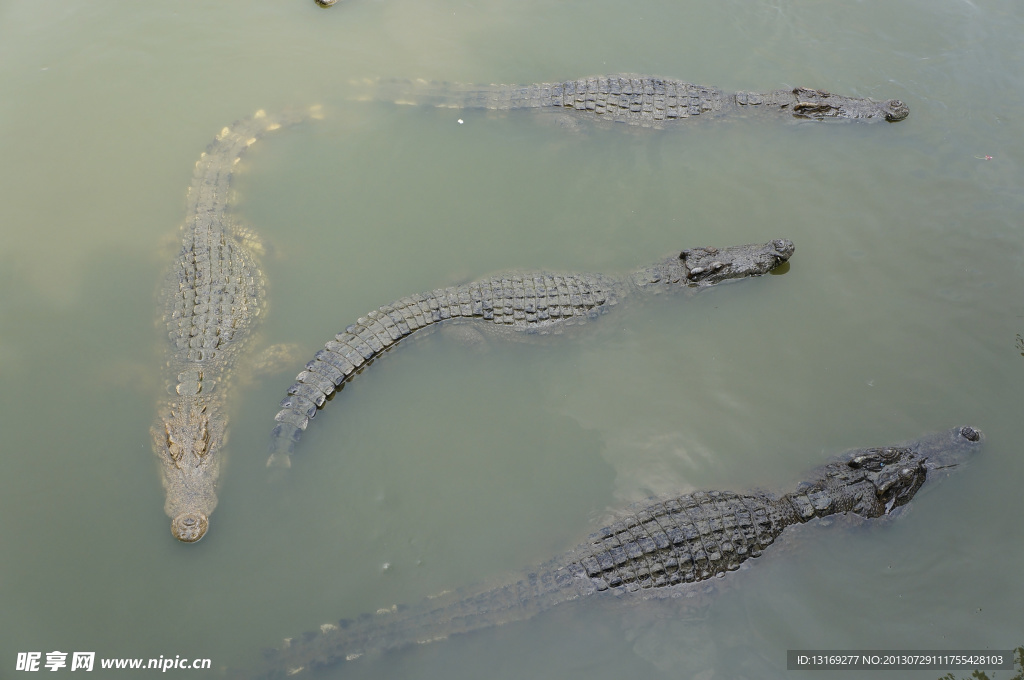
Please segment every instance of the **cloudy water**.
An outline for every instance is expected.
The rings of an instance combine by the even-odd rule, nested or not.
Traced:
[[[927,486],[892,520],[805,526],[714,586],[712,597],[572,603],[522,622],[335,668],[322,678],[782,678],[788,649],[1006,649],[1022,644],[1021,434],[1024,136],[1024,8],[1009,0],[886,2],[618,2],[345,0],[323,11],[310,0],[148,3],[0,0],[0,450],[0,677],[14,676],[18,653],[86,651],[99,658],[210,658],[212,670],[168,672],[167,677],[213,677],[259,665],[261,650],[330,622],[472,584],[493,583],[568,549],[623,508],[652,495],[706,489],[791,489],[813,467],[848,448],[885,445],[966,423],[984,430],[988,443],[971,464]],[[205,539],[191,546],[172,539],[149,432],[169,379],[156,293],[177,252],[194,162],[222,127],[257,111],[317,105],[325,116],[265,136],[236,166],[233,217],[263,237],[268,307],[251,350],[238,362],[219,503]],[[264,461],[278,403],[306,360],[355,318],[396,298],[512,269],[624,273],[687,247],[763,242],[791,238],[797,249],[785,273],[620,307],[581,330],[532,343],[439,332],[390,352],[339,393],[309,426],[287,474],[269,475]],[[488,113],[357,101],[369,78],[527,84],[617,71],[660,75],[735,91],[814,87],[847,95],[906,101],[911,116],[897,124],[822,124],[783,118],[690,121],[662,131],[593,124],[547,112]],[[262,348],[291,343],[296,357],[256,371]],[[93,678],[143,675],[96,668]]]

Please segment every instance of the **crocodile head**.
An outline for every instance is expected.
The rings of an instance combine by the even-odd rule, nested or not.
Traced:
[[[883,113],[885,120],[889,122],[897,122],[903,120],[909,116],[909,107],[899,99],[891,99],[881,103],[880,107]]]
[[[963,426],[952,430],[928,436],[907,445],[859,450],[850,455],[845,464],[847,469],[830,476],[861,486],[865,482],[869,485],[851,510],[864,517],[878,517],[908,503],[925,482],[928,472],[953,468],[965,461],[969,453],[978,449],[983,439],[981,431],[969,426]]]
[[[895,99],[880,102],[872,99],[848,97],[833,94],[825,91],[806,88],[795,88],[792,93],[796,100],[792,107],[793,115],[802,118],[808,118],[820,120],[831,119],[882,119],[889,122],[897,122],[909,117],[909,108],[901,100]]]
[[[752,244],[723,248],[696,248],[684,250],[679,254],[678,259],[684,270],[684,276],[689,285],[708,286],[732,279],[763,275],[783,263],[787,262],[794,253],[795,247],[792,241],[785,239],[776,239],[762,244]]]
[[[217,503],[216,486],[219,470],[219,463],[216,451],[223,440],[224,422],[211,422],[203,404],[181,404],[162,419],[162,426],[153,427],[154,445],[161,464],[162,479],[166,494],[165,511],[171,519],[171,532],[178,540],[191,543],[200,540],[205,534],[209,525],[209,517]]]

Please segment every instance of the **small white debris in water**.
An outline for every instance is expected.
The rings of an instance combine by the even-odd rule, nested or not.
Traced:
[[[383,571],[387,571],[389,570],[391,566],[390,562],[384,562],[381,567],[382,572]]]
[[[464,123],[463,119],[458,119],[458,124],[460,124],[460,125]]]

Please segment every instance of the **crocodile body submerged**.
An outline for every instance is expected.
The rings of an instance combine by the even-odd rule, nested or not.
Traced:
[[[415,332],[451,319],[462,319],[498,329],[534,333],[557,332],[567,326],[579,324],[600,315],[629,296],[711,286],[723,281],[761,275],[788,261],[795,249],[791,241],[779,239],[765,243],[723,248],[693,248],[620,278],[597,274],[510,273],[459,286],[445,288],[402,298],[369,313],[325,345],[298,375],[277,413],[268,466],[290,467],[290,455],[309,421],[332,393],[357,374],[360,369]]]
[[[152,430],[154,449],[159,461],[166,495],[165,512],[172,518],[171,532],[180,541],[193,542],[202,538],[208,528],[209,516],[217,504],[216,490],[227,426],[225,399],[231,369],[250,336],[254,323],[264,304],[263,281],[249,232],[233,224],[229,212],[229,195],[232,171],[244,151],[264,133],[309,117],[311,112],[292,112],[269,118],[263,111],[223,129],[199,159],[189,191],[182,247],[159,294],[170,342],[166,366],[173,385],[173,396],[159,407],[159,417]]]
[[[799,88],[762,93],[744,92],[730,93],[714,88],[658,77],[631,75],[607,75],[553,83],[480,86],[422,82],[383,82],[377,84],[379,92],[371,97],[405,103],[431,105],[439,107],[500,110],[542,108],[576,112],[602,119],[648,127],[662,127],[675,121],[714,118],[740,114],[770,114],[817,120],[901,121],[909,115],[909,108],[897,98],[884,101],[838,95],[823,90]]]
[[[967,425],[898,446],[855,450],[811,472],[794,491],[778,496],[766,493],[698,492],[642,505],[615,523],[596,532],[584,544],[498,588],[454,593],[402,609],[395,607],[351,621],[322,625],[319,632],[286,641],[286,647],[270,652],[260,678],[282,678],[375,652],[380,652],[526,618],[561,603],[585,597],[633,593],[670,594],[694,583],[724,575],[759,555],[790,526],[838,513],[852,513],[867,518],[878,518],[909,502],[931,474],[957,466],[982,445],[982,432]]]

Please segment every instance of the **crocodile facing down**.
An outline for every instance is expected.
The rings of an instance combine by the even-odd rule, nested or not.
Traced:
[[[591,115],[601,119],[648,127],[662,127],[668,122],[688,119],[701,119],[756,112],[816,120],[855,120],[899,122],[909,115],[908,106],[898,99],[883,101],[839,95],[816,89],[799,88],[758,93],[747,92],[729,93],[710,87],[657,77],[628,75],[608,75],[553,83],[477,86],[418,81],[414,83],[386,82],[378,83],[379,92],[369,98],[388,99],[401,103],[422,104],[440,107],[502,110],[532,108],[560,109]]]
[[[376,616],[321,626],[319,633],[309,633],[268,655],[268,664],[260,678],[282,678],[374,652],[380,652],[526,618],[561,603],[587,596],[680,590],[693,583],[722,576],[758,556],[790,526],[838,513],[852,513],[867,518],[878,518],[909,502],[931,474],[956,467],[982,445],[982,432],[967,425],[898,446],[855,450],[811,472],[794,491],[778,496],[766,493],[698,492],[643,505],[615,523],[596,532],[584,544],[498,588],[445,595],[405,609],[393,607]]]
[[[415,331],[452,319],[472,320],[497,329],[536,333],[554,332],[598,316],[628,296],[644,293],[655,294],[675,290],[706,287],[729,280],[762,275],[789,260],[795,250],[792,242],[782,238],[765,243],[722,248],[692,248],[622,278],[596,274],[507,273],[471,283],[401,298],[362,317],[325,345],[298,375],[275,418],[278,422],[273,432],[268,466],[290,467],[290,455],[305,428],[330,395],[373,360]]]
[[[251,234],[233,225],[228,212],[231,174],[243,151],[265,133],[316,114],[295,111],[270,118],[262,111],[223,130],[198,160],[189,193],[183,245],[160,293],[169,339],[167,369],[174,382],[174,396],[160,407],[158,420],[152,429],[154,448],[160,464],[166,496],[165,511],[171,519],[171,533],[184,543],[198,541],[208,529],[209,516],[217,504],[216,490],[226,430],[225,393],[230,372],[263,306],[263,280],[251,246]]]

